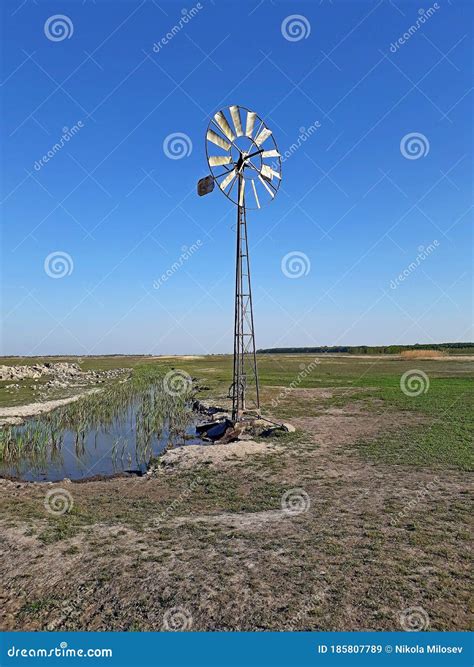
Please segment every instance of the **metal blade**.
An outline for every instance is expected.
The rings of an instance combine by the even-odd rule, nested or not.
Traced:
[[[247,115],[246,128],[245,135],[248,137],[252,137],[252,135],[256,118],[257,114],[255,112],[251,112],[249,111]]]
[[[212,166],[226,165],[232,162],[232,157],[230,156],[210,156],[209,159],[209,165]]]
[[[220,111],[215,114],[214,119],[217,124],[221,129],[224,135],[231,141],[233,141],[235,137],[232,131],[228,122],[223,113]]]
[[[274,193],[268,185],[263,179],[260,175],[258,177],[260,181],[264,186],[271,196],[272,198],[274,197]]]
[[[255,198],[258,209],[260,209],[260,203],[258,198],[256,189],[254,180],[252,178],[252,185]]]
[[[224,191],[227,186],[236,175],[236,170],[235,168],[230,172],[229,172],[222,182],[220,184],[220,188]]]
[[[231,146],[231,144],[227,142],[227,141],[217,134],[212,130],[208,130],[206,135],[207,139],[215,144],[220,147],[224,148],[225,150],[229,150]]]
[[[240,195],[239,200],[239,204],[241,207],[244,206],[244,197],[245,183],[245,179],[242,178],[241,182]]]
[[[270,167],[264,164],[263,164],[261,168],[261,175],[265,178],[272,180],[274,176],[275,177],[279,179],[281,179],[281,175]]]
[[[240,113],[239,108],[235,105],[229,107],[234,126],[237,138],[243,135]]]
[[[277,157],[281,157],[277,150],[273,149],[272,150],[264,151],[261,155],[262,158]]]
[[[272,131],[267,128],[264,128],[256,138],[254,143],[258,146],[259,146],[264,143],[264,142],[272,133]]]

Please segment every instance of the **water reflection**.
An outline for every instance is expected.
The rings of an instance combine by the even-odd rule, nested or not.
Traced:
[[[196,436],[194,423],[188,423],[182,434],[178,434],[167,426],[159,433],[152,433],[145,435],[137,429],[134,422],[124,423],[124,420],[117,420],[110,427],[78,432],[66,430],[53,436],[47,445],[31,449],[25,448],[22,456],[14,461],[0,463],[0,476],[13,477],[27,481],[57,481],[65,478],[80,479],[96,476],[110,476],[118,473],[129,472],[141,473],[145,472],[151,458],[160,454],[169,446],[176,446],[201,442]],[[40,422],[34,421],[17,429],[24,430],[25,440],[32,429],[40,428]]]
[[[127,471],[144,472],[151,458],[161,453],[169,445],[191,444],[200,442],[195,433],[194,417],[190,405],[189,395],[171,395],[163,390],[163,385],[154,378],[138,374],[133,381],[116,386],[98,394],[91,395],[20,425],[0,429],[0,475],[14,477],[30,481],[90,478],[98,475],[107,476]]]

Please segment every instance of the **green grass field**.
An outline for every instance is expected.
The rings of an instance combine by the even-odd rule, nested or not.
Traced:
[[[212,456],[220,447],[200,447],[204,459],[190,468],[160,468],[149,478],[62,484],[74,498],[73,508],[57,518],[44,511],[46,485],[0,481],[0,523],[6,542],[2,579],[5,592],[0,627],[4,629],[71,629],[158,630],[165,610],[180,605],[193,613],[193,629],[200,630],[346,630],[371,629],[400,630],[399,617],[404,608],[423,607],[429,618],[429,630],[467,630],[469,626],[469,472],[472,468],[472,363],[466,358],[447,357],[437,360],[331,356],[295,355],[260,355],[259,360],[263,413],[294,424],[297,430],[268,442],[261,438],[259,453],[221,458]],[[125,357],[84,358],[82,368],[106,369],[151,364],[185,371],[195,378],[201,398],[222,402],[231,380],[230,356],[161,358]],[[295,517],[281,511],[284,493],[294,490],[307,494],[308,507]],[[420,394],[411,397],[401,390],[401,377],[414,370],[423,372]]]
[[[407,411],[426,418],[426,422],[401,433],[395,438],[391,436],[390,443],[382,436],[373,441],[360,443],[360,450],[366,455],[386,462],[419,465],[450,465],[466,469],[472,469],[473,392],[471,388],[474,372],[472,362],[449,356],[438,360],[401,359],[397,357],[375,357],[353,358],[349,356],[275,355],[263,354],[258,357],[259,376],[262,386],[268,388],[287,387],[296,381],[299,389],[339,389],[332,398],[319,402],[315,397],[307,407],[304,400],[280,406],[279,417],[289,419],[308,408],[310,414],[316,414],[318,407],[332,405],[341,407],[354,399],[353,393],[347,389],[363,389],[364,393],[357,398],[364,402],[368,410]],[[79,361],[83,370],[108,370],[121,367],[132,368],[145,364],[160,364],[166,369],[177,368],[187,372],[206,388],[199,392],[205,398],[225,395],[231,382],[232,361],[229,355],[216,355],[211,357],[175,358],[123,357],[119,356],[101,357],[87,357]],[[407,396],[400,390],[400,380],[403,374],[415,369],[421,370],[428,376],[429,389],[417,396]],[[24,380],[18,393],[8,395],[2,392],[0,407],[36,400],[31,388],[32,380]],[[301,369],[310,365],[316,358],[318,363],[310,373],[301,377]],[[47,357],[48,361],[77,361],[77,357]],[[46,360],[41,358],[24,358],[20,363],[35,364]],[[1,362],[7,365],[19,364],[18,358],[4,358]]]

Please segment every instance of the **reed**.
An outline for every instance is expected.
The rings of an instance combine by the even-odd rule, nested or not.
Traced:
[[[45,466],[60,455],[65,436],[69,431],[74,437],[76,454],[79,458],[84,453],[86,440],[92,434],[109,433],[113,430],[123,432],[124,438],[115,438],[112,448],[112,459],[117,460],[127,460],[127,440],[134,435],[136,459],[139,463],[147,462],[151,456],[154,439],[167,434],[170,444],[184,442],[185,433],[192,420],[191,400],[193,388],[188,388],[180,395],[171,395],[164,390],[164,372],[160,367],[137,366],[128,379],[107,387],[102,391],[88,395],[76,401],[17,426],[10,426],[0,429],[0,463],[11,467],[20,463]]]

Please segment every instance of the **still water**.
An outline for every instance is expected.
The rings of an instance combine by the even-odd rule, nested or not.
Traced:
[[[40,452],[30,453],[25,447],[25,454],[16,462],[0,463],[0,477],[11,477],[26,481],[59,481],[65,478],[73,480],[86,479],[97,476],[111,476],[115,474],[127,472],[141,474],[145,472],[150,460],[164,451],[167,446],[179,446],[193,444],[203,444],[196,433],[194,420],[190,422],[182,436],[171,436],[167,426],[158,434],[153,434],[144,441],[137,432],[135,420],[132,413],[127,420],[117,419],[106,428],[100,428],[86,431],[83,437],[78,437],[76,433],[68,430],[63,431],[57,445],[50,444]],[[30,425],[34,425],[35,421],[29,421]]]

